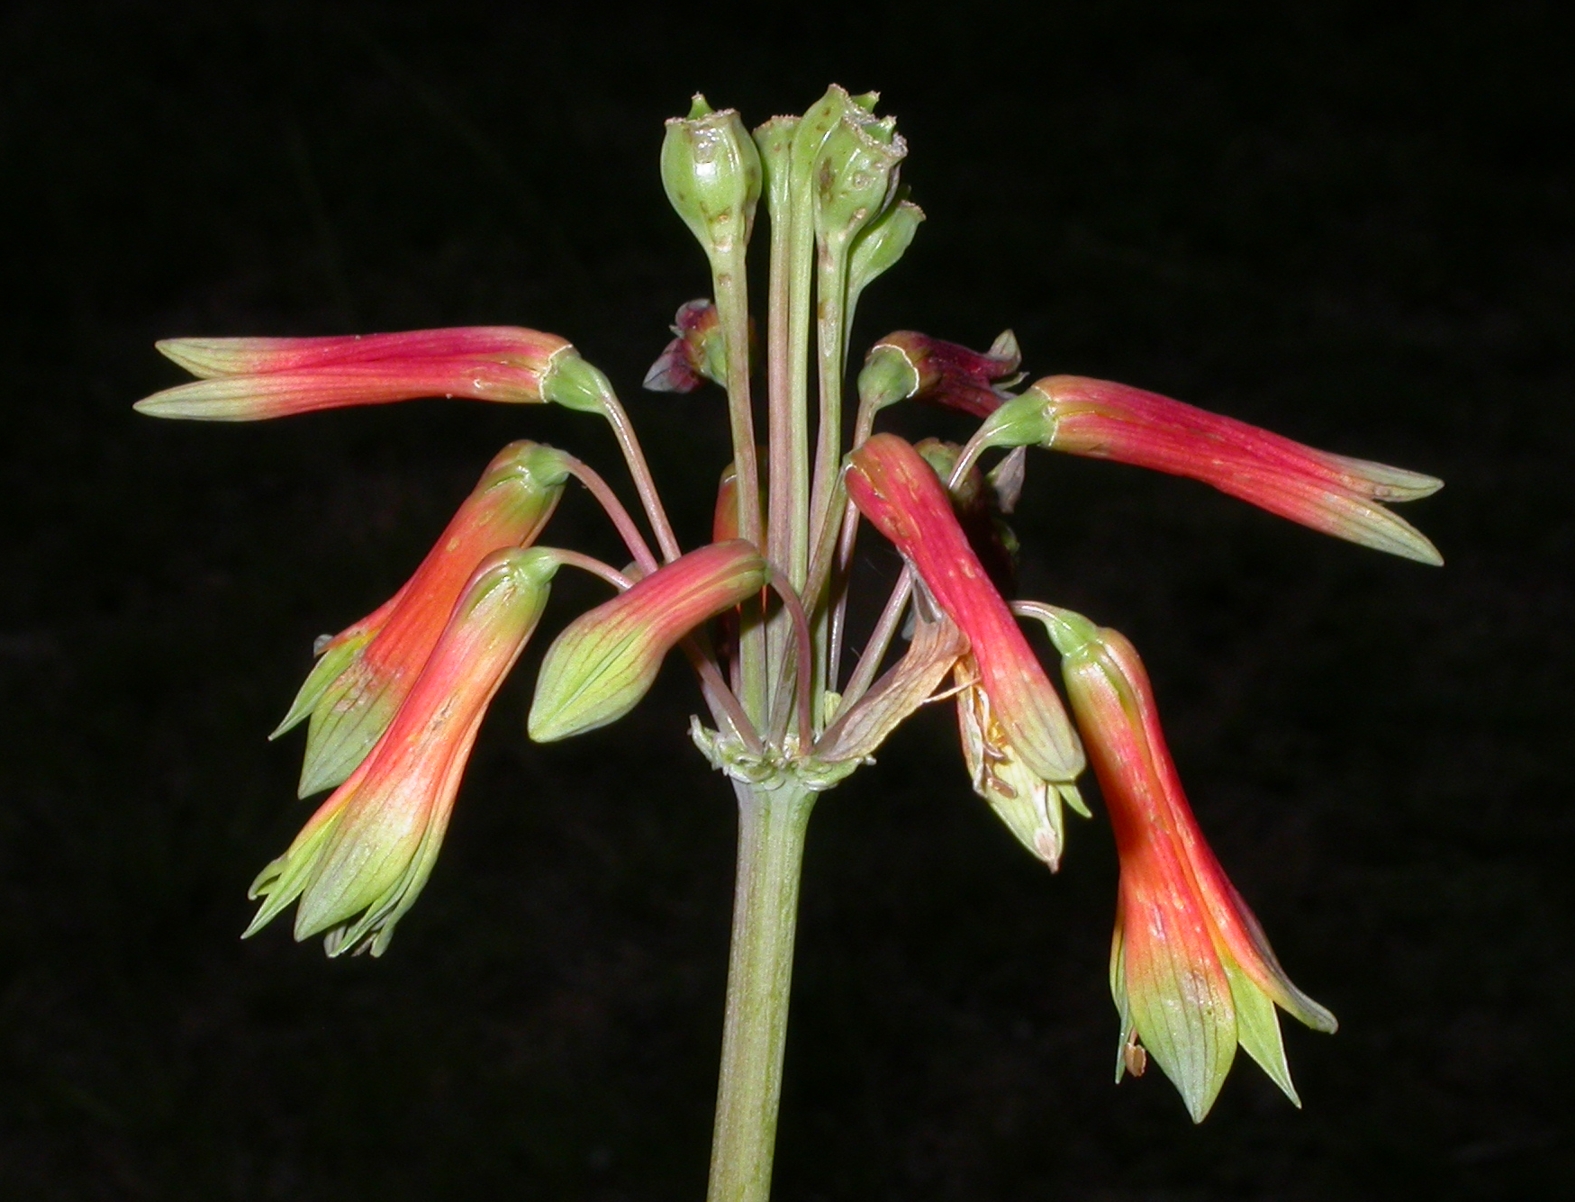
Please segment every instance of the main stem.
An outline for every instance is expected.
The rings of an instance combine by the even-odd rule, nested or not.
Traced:
[[[720,1076],[707,1202],[766,1202],[769,1194],[781,1085],[801,869],[806,830],[815,795],[789,785],[768,792],[735,781],[739,810],[738,860]]]

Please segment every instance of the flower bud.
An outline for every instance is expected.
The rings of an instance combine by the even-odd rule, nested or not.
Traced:
[[[539,620],[557,564],[551,553],[540,549],[508,549],[489,555],[474,573],[398,714],[362,764],[323,804],[283,855],[268,865],[254,882],[248,896],[266,899],[244,934],[251,936],[297,898],[296,940],[326,932],[325,947],[331,957],[348,950],[382,955],[397,923],[423,889],[440,847],[463,770],[484,712]]]
[[[848,304],[850,312],[854,309],[864,289],[898,262],[911,244],[925,215],[919,206],[905,199],[890,205],[862,230],[853,241],[849,269]]]
[[[689,117],[668,119],[661,157],[661,174],[668,198],[715,265],[748,245],[762,182],[759,151],[735,110],[712,111],[702,95],[696,94]]]
[[[667,652],[696,625],[756,594],[769,580],[768,565],[750,542],[736,540],[708,545],[658,569],[618,596],[579,617],[562,632],[546,652],[527,724],[530,737],[537,742],[550,742],[604,726],[627,714],[648,691]]]
[[[272,738],[278,737],[311,715],[299,790],[301,797],[341,783],[358,766],[392,720],[425,664],[476,564],[492,551],[532,543],[551,516],[568,475],[565,455],[552,448],[523,440],[509,445],[494,460],[409,581],[382,607],[319,646],[319,659]]]
[[[572,345],[555,335],[514,327],[473,327],[378,335],[320,338],[234,338],[165,340],[156,345],[161,352],[202,379],[156,393],[134,404],[138,411],[156,417],[227,421],[261,420],[336,407],[385,403],[430,396],[516,403],[542,402],[544,374]]]

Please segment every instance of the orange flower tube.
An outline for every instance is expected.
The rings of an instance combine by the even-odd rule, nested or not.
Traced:
[[[302,797],[342,783],[379,738],[412,687],[477,564],[489,553],[511,546],[530,546],[552,515],[568,475],[565,455],[549,447],[521,440],[500,451],[412,577],[387,603],[318,647],[319,658],[284,719],[270,737],[276,738],[310,715],[308,739],[298,791]]]
[[[1165,743],[1146,672],[1134,648],[1121,634],[1061,610],[1046,621],[1062,655],[1068,694],[1110,814],[1120,862],[1120,881],[1110,981],[1124,1030],[1117,1077],[1143,1047],[1175,1083],[1195,1121],[1201,1121],[1217,1096],[1239,1043],[1297,1105],[1273,1006],[1277,1005],[1314,1030],[1333,1032],[1335,1017],[1295,987],[1281,967],[1255,917],[1230,882],[1199,830]]]

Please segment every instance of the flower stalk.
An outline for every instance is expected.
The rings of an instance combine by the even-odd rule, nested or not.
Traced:
[[[792,786],[769,792],[735,781],[739,819],[739,839],[726,1009],[708,1195],[709,1202],[765,1202],[769,1197],[782,1079],[802,862],[807,828],[816,794]]]

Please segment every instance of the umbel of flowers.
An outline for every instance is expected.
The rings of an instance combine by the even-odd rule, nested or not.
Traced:
[[[1129,385],[1050,375],[1019,391],[1021,351],[1009,331],[984,353],[905,330],[873,344],[847,397],[848,334],[862,291],[901,259],[924,217],[898,182],[907,147],[875,100],[834,87],[801,117],[775,117],[751,133],[733,110],[713,111],[702,98],[668,126],[660,170],[669,199],[707,254],[714,292],[685,304],[644,385],[659,392],[720,386],[732,439],[709,539],[685,551],[628,414],[609,380],[560,336],[507,325],[321,338],[181,338],[158,348],[197,378],[137,403],[148,416],[241,422],[426,397],[563,406],[609,423],[633,481],[643,525],[596,471],[567,452],[523,440],[503,448],[407,584],[371,614],[317,643],[317,661],[275,735],[308,724],[301,796],[331,790],[293,843],[252,884],[261,903],[248,936],[295,903],[295,937],[323,934],[328,953],[382,952],[430,876],[480,722],[543,614],[554,574],[566,565],[598,575],[615,595],[562,627],[545,654],[528,720],[533,740],[558,740],[617,721],[641,701],[666,654],[679,648],[693,666],[709,720],[690,718],[692,740],[733,786],[739,809],[740,848],[710,1198],[759,1200],[768,1196],[804,829],[816,797],[869,763],[896,725],[929,700],[953,698],[960,732],[960,776],[1036,858],[1057,869],[1067,843],[1064,810],[1089,815],[1079,784],[1091,764],[1121,858],[1110,981],[1118,1017],[1117,1078],[1155,1061],[1201,1121],[1241,1046],[1295,1102],[1276,1011],[1328,1032],[1335,1019],[1290,983],[1259,925],[1202,837],[1167,749],[1144,665],[1123,636],[1059,607],[1011,596],[1016,542],[1004,520],[1022,496],[1029,448],[1118,461],[1191,478],[1312,529],[1427,564],[1442,562],[1430,542],[1386,506],[1427,496],[1441,483],[1426,475],[1316,450],[1255,427]],[[590,491],[628,547],[624,569],[540,541],[571,478]],[[910,443],[875,427],[884,408],[919,401],[978,419],[966,444]],[[860,517],[896,549],[904,565],[894,589],[853,570]],[[759,215],[770,225],[762,348],[752,336],[745,257]],[[875,627],[850,640],[846,618],[852,589],[890,588]],[[1019,628],[1022,619],[1044,623],[1061,658],[1047,670]]]

